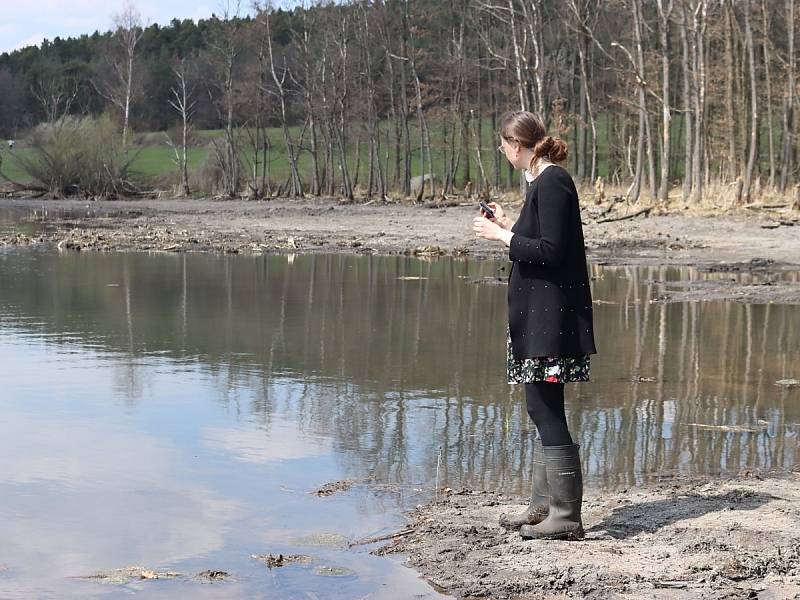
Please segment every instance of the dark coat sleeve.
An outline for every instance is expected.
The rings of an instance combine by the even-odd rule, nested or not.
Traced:
[[[515,232],[510,242],[509,257],[512,261],[531,263],[548,268],[558,267],[564,262],[568,249],[568,230],[570,222],[570,214],[573,209],[574,194],[569,181],[555,173],[551,174],[546,172],[555,169],[551,167],[541,175],[542,180],[539,182],[537,207],[540,237],[528,237]]]

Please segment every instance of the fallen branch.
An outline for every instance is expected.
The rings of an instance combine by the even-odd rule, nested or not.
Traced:
[[[788,204],[785,203],[781,204],[775,204],[753,205],[745,205],[744,208],[755,211],[762,210],[779,209],[788,207]]]
[[[347,546],[351,548],[360,545],[367,545],[378,542],[394,539],[408,535],[414,531],[414,529],[407,529],[394,533],[381,536],[365,538],[352,542]]]
[[[597,216],[600,217],[604,217],[608,214],[615,208],[616,204],[623,202],[625,199],[621,196],[615,196],[610,199],[609,205],[602,210]]]
[[[597,220],[596,223],[604,223],[620,221],[630,219],[645,214],[649,214],[653,209],[652,205],[651,207],[644,208],[634,213],[627,215],[617,217],[613,217],[602,219]]]

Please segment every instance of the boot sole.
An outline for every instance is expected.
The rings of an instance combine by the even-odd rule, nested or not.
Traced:
[[[521,534],[521,537],[526,540],[547,540],[570,541],[581,541],[585,539],[585,534],[584,529],[580,528],[575,530],[547,534],[537,533],[531,536],[528,536]]]

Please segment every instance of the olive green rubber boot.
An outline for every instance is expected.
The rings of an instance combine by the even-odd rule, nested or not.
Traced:
[[[546,470],[550,498],[548,514],[544,520],[535,525],[523,525],[520,530],[521,537],[528,539],[561,539],[570,540],[583,539],[584,533],[581,517],[581,507],[583,491],[582,473],[578,445],[574,445],[544,447]]]
[[[541,439],[537,437],[534,442],[533,454],[532,487],[531,498],[528,508],[520,513],[508,515],[502,514],[499,520],[501,526],[510,530],[515,530],[524,525],[532,525],[540,523],[547,517],[550,500],[545,458]]]

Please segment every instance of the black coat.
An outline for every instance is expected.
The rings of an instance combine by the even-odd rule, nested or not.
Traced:
[[[592,304],[578,196],[573,180],[563,168],[554,165],[545,169],[529,187],[522,210],[513,228],[509,254],[512,265],[508,283],[509,327],[514,359],[540,357],[568,357],[596,353],[593,330]]]

